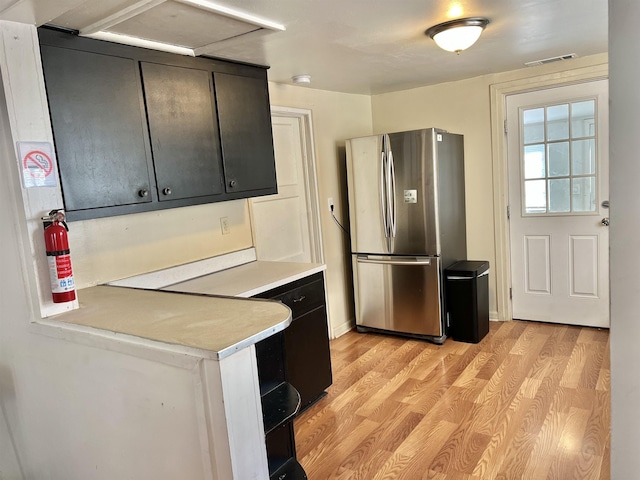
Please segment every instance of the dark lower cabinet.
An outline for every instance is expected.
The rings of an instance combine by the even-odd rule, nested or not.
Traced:
[[[270,479],[285,480],[303,480],[307,478],[306,474],[296,459],[295,437],[293,423],[293,419],[300,407],[300,396],[297,390],[286,380],[284,332],[280,332],[256,344],[256,355],[265,434],[265,442]]]
[[[300,392],[301,402],[301,410],[305,409],[325,394],[325,389],[331,385],[332,381],[331,363],[329,353],[329,341],[327,333],[327,323],[326,308],[322,306],[295,319],[285,333],[285,345],[288,380]]]
[[[318,273],[260,294],[258,298],[268,298],[278,300],[289,306],[292,311],[292,323],[284,332],[286,379],[299,391],[301,398],[301,411],[307,408],[320,398],[325,395],[325,391],[332,383],[332,375],[326,309],[323,273]]]
[[[332,380],[323,273],[318,273],[260,294],[256,297],[280,300],[292,310],[292,323],[283,331],[256,344],[256,353],[265,428],[265,441],[271,479],[284,480],[307,479],[306,474],[296,459],[295,439],[293,417],[325,395],[325,389],[332,384]],[[294,399],[297,400],[297,408],[293,408]]]

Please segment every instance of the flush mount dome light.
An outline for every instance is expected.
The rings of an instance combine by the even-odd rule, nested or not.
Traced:
[[[483,17],[471,17],[448,21],[431,27],[425,31],[425,34],[434,40],[439,47],[445,50],[459,54],[462,51],[470,47],[477,41],[485,27],[490,23],[489,20]]]

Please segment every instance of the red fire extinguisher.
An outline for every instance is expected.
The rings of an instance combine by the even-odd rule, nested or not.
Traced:
[[[75,286],[73,276],[67,232],[68,228],[64,220],[65,216],[63,210],[52,210],[47,217],[43,217],[45,224],[44,234],[51,284],[52,295],[54,303],[62,303],[72,301],[76,299]]]

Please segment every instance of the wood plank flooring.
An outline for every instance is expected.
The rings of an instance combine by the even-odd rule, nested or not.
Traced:
[[[501,323],[492,322],[490,332],[481,343],[474,345],[447,340],[443,346],[391,336],[351,332],[331,342],[334,382],[326,396],[300,416],[295,423],[298,459],[305,469],[310,480],[338,479],[361,480],[396,479],[474,480],[555,479],[609,479],[610,371],[608,330],[518,321]]]

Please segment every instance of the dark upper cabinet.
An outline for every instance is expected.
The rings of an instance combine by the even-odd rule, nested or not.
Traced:
[[[217,97],[217,105],[220,122],[220,133],[223,151],[226,191],[230,193],[266,189],[275,194],[276,176],[269,101],[266,78],[255,78],[216,72],[214,74]]]
[[[221,156],[218,132],[218,127],[211,71],[141,62],[145,98],[155,170],[159,200],[163,201],[223,193],[221,169]]]
[[[67,219],[78,220],[177,207],[277,193],[266,68],[208,58],[190,57],[84,38],[54,29],[40,27],[39,32],[43,69]]]
[[[58,159],[66,209],[70,211],[151,202],[150,153],[146,144],[146,121],[143,110],[137,63],[131,59],[48,46],[42,46],[42,57]]]

